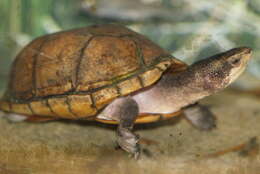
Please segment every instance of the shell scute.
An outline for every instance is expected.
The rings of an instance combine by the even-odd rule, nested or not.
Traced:
[[[52,98],[48,99],[48,102],[50,106],[51,107],[53,112],[57,114],[58,117],[67,118],[76,118],[75,114],[71,112],[69,106],[67,97],[59,97],[57,98]]]
[[[17,56],[15,60],[12,65],[11,70],[9,86],[9,92],[14,96],[17,98],[21,98],[28,99],[33,97],[33,93],[32,92],[34,87],[33,86],[33,80],[34,62],[34,58],[38,55],[38,51],[42,45],[45,41],[45,37],[41,37],[33,41],[22,50]]]
[[[94,104],[92,100],[90,95],[72,95],[68,96],[68,104],[69,102],[71,112],[75,114],[77,118],[83,118],[88,116],[95,115],[97,113],[97,109],[96,109]]]
[[[126,95],[138,90],[142,88],[142,85],[139,79],[137,78],[139,77],[134,77],[132,78],[131,78],[127,80],[120,82],[117,86],[120,93],[121,94],[122,94]]]
[[[118,93],[118,89],[117,88],[113,86],[114,87],[108,87],[97,91],[92,94],[93,98],[96,108],[100,109],[102,108],[111,101],[117,97],[121,95]]]
[[[103,36],[101,37],[96,37],[91,40],[88,46],[84,51],[78,71],[78,78],[77,85],[78,83],[77,91],[87,90],[103,86],[112,83],[111,79],[127,74],[127,73],[135,71],[140,68],[140,64],[136,54],[136,45],[131,39],[127,38],[120,38],[108,36]]]
[[[31,110],[29,105],[27,104],[19,104],[13,103],[11,106],[11,111],[17,113],[28,115],[32,115],[33,114]]]
[[[30,102],[30,107],[32,110],[34,115],[45,116],[52,116],[56,117],[56,114],[54,113],[53,112],[49,106],[48,105],[47,100],[40,100],[38,101],[34,101]]]
[[[40,50],[41,53],[36,57],[35,72],[35,97],[40,97],[42,96],[62,94],[66,92],[71,90],[76,84],[76,78],[75,69],[77,68],[78,60],[82,53],[82,49],[84,49],[85,45],[90,39],[92,35],[88,34],[90,35],[84,37],[77,35],[73,33],[69,33],[63,34],[64,33],[59,33],[49,38],[44,44]]]

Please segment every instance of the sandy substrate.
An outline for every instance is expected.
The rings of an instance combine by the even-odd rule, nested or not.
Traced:
[[[260,134],[260,99],[250,95],[241,94],[226,90],[223,92],[201,101],[205,104],[209,105],[217,118],[217,129],[207,132],[201,132],[190,125],[183,117],[176,118],[165,122],[161,122],[154,124],[140,125],[136,127],[136,131],[141,137],[146,138],[142,146],[144,150],[141,158],[137,161],[129,157],[128,154],[120,150],[115,150],[115,127],[113,126],[90,122],[81,122],[59,121],[38,124],[22,122],[20,123],[11,123],[5,119],[1,118],[0,123],[1,130],[0,135],[0,174],[76,174],[141,174],[145,173],[154,174],[252,174],[260,174],[260,153],[258,153]]]

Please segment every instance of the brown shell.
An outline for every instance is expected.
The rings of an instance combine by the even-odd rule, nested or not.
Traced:
[[[114,99],[120,96],[127,95],[140,89],[151,85],[157,81],[165,70],[170,66],[177,71],[187,66],[185,64],[171,56],[171,55],[145,37],[123,26],[110,24],[106,25],[98,25],[56,33],[40,37],[34,40],[22,50],[13,63],[8,91],[6,92],[5,99],[0,102],[0,108],[5,111],[18,113],[26,115],[37,115],[59,117],[72,119],[86,117],[94,115],[102,108]]]

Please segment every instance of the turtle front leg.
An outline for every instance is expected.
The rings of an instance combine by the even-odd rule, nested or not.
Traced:
[[[113,114],[113,119],[117,120],[119,123],[117,131],[117,142],[120,147],[124,150],[134,155],[135,160],[139,157],[140,151],[139,145],[138,143],[139,139],[138,135],[134,134],[133,131],[134,123],[139,112],[138,106],[136,102],[132,98],[128,97],[125,98],[120,98],[115,101],[111,106],[108,106],[110,111],[110,107]]]
[[[207,107],[202,105],[198,103],[190,105],[188,107],[184,108],[184,112],[185,116],[192,124],[193,125],[198,128],[202,130],[210,130],[216,127],[216,120],[214,115]]]

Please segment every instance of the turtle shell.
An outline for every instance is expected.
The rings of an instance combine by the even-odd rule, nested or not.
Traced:
[[[171,67],[174,71],[178,71],[187,65],[176,59],[167,52],[145,37],[123,26],[110,24],[105,25],[97,25],[50,34],[35,39],[20,52],[12,65],[9,86],[4,98],[0,101],[0,108],[5,111],[17,113],[25,115],[33,115],[48,116],[66,118],[85,118],[94,115],[117,97],[124,96],[154,84],[161,76],[165,70]]]

